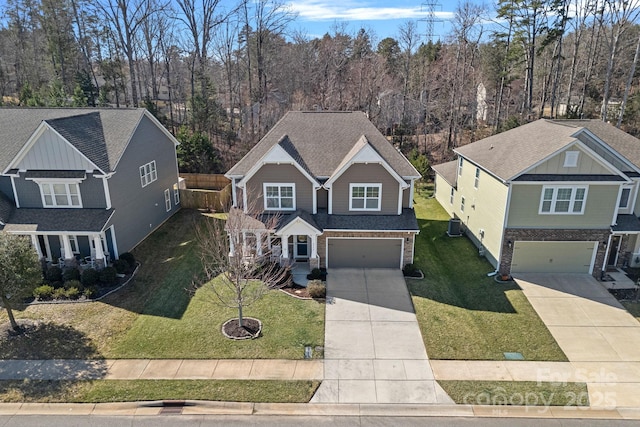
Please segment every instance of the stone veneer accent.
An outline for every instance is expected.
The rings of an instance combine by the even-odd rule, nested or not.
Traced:
[[[513,254],[513,244],[510,249],[507,242],[526,241],[599,241],[596,258],[592,275],[599,280],[603,269],[606,247],[606,243],[611,233],[610,229],[521,229],[509,228],[505,230],[502,246],[502,257],[500,263],[500,275],[509,275]],[[605,242],[604,246],[601,242]]]
[[[326,267],[326,238],[337,237],[366,238],[371,237],[376,238],[404,238],[404,247],[403,260],[405,265],[413,262],[414,238],[417,232],[413,231],[401,232],[379,232],[375,231],[359,232],[326,231],[318,237],[318,254],[320,258],[320,267]],[[409,238],[409,242],[406,241],[407,237]]]

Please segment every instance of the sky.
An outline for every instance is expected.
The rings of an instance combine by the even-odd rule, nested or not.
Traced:
[[[419,33],[426,33],[427,23],[422,20],[428,16],[425,0],[290,0],[288,2],[292,10],[299,15],[291,27],[306,32],[311,38],[320,37],[337,25],[344,23],[348,24],[347,28],[354,32],[362,27],[374,30],[379,40],[397,35],[399,27],[405,22],[409,20],[417,21]],[[442,38],[452,28],[448,22],[453,16],[458,0],[439,0],[434,9],[436,19],[442,22],[435,22],[433,26],[434,39]],[[426,0],[433,3],[437,0]]]

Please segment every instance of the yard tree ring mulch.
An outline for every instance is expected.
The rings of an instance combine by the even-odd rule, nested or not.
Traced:
[[[223,324],[221,329],[224,336],[230,339],[238,340],[253,339],[257,338],[260,336],[262,328],[262,322],[258,319],[247,317],[243,317],[244,326],[240,327],[238,318],[233,318],[228,320]]]

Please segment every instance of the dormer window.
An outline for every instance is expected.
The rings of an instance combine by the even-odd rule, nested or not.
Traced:
[[[577,167],[578,165],[579,151],[567,151],[566,153],[565,151],[564,167]]]
[[[59,183],[39,182],[43,206],[45,207],[64,208],[81,208],[82,206],[78,183]]]
[[[295,183],[264,183],[264,210],[296,210],[295,197]]]

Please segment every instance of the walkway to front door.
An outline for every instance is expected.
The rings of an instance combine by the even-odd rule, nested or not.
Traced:
[[[413,306],[401,271],[388,269],[332,269],[327,279],[327,304],[326,308],[324,380],[310,402],[319,403],[454,403],[435,381],[419,329]]]

